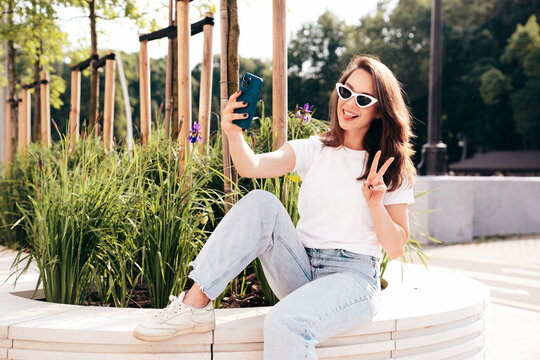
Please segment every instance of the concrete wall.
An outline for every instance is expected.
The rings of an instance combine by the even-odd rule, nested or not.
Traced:
[[[414,223],[419,222],[424,228],[426,233],[445,243],[457,243],[471,241],[473,237],[478,236],[509,235],[514,234],[535,234],[540,233],[540,177],[490,177],[456,176],[418,176],[416,182],[414,190],[416,195],[433,189],[431,193],[417,197],[415,204],[411,205],[412,214],[411,219],[411,233],[425,244],[431,242],[422,234],[423,230]],[[439,209],[429,213],[424,212]]]

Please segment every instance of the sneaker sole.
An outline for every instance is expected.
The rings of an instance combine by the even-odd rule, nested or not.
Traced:
[[[184,329],[179,330],[172,334],[168,335],[153,336],[149,335],[141,334],[134,331],[133,336],[138,339],[144,341],[163,341],[177,336],[189,334],[194,333],[202,333],[211,331],[215,329],[215,323],[205,323],[201,324],[194,325],[190,330],[190,328]]]

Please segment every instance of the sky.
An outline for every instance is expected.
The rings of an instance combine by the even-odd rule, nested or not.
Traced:
[[[240,28],[239,51],[239,56],[266,59],[272,59],[272,0],[239,0],[238,8]],[[319,16],[327,10],[331,11],[348,24],[358,24],[359,18],[366,14],[375,13],[377,0],[288,0],[286,4],[287,8],[287,41],[304,24],[308,22],[315,22]],[[99,21],[98,47],[99,51],[112,50],[119,50],[129,53],[139,52],[138,29],[134,23],[126,20],[116,21]],[[88,21],[82,12],[64,10],[60,15],[61,20],[60,27],[67,32],[70,43],[89,47],[88,32]],[[164,28],[168,26],[168,9],[156,10],[155,2],[147,0],[139,0],[139,8],[143,11],[150,11]],[[202,60],[203,33],[191,37],[190,46],[190,66],[194,66]],[[148,49],[151,58],[160,58],[167,55],[167,40],[163,40],[149,42]],[[214,0],[217,10],[213,35],[213,54],[220,54],[220,41],[219,0]],[[202,18],[192,2],[190,6],[190,23],[196,22]]]

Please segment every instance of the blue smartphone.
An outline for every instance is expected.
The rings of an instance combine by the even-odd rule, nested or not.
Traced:
[[[241,76],[239,89],[242,92],[236,101],[240,102],[244,101],[248,103],[247,107],[236,109],[233,111],[236,113],[247,113],[249,117],[239,120],[233,120],[233,123],[239,126],[243,129],[250,129],[256,106],[260,98],[263,81],[261,78],[247,72]]]

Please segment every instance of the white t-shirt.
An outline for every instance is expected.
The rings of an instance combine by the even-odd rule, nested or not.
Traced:
[[[356,180],[364,171],[365,163],[367,159],[367,150],[354,150],[343,147],[336,148],[324,147],[320,139],[316,136],[312,136],[308,139],[293,140],[288,142],[295,152],[296,160],[294,169],[302,180],[298,201],[298,209],[300,217],[297,226],[297,232],[305,247],[323,249],[342,249],[356,253],[371,255],[377,258],[381,257],[381,248],[377,240],[372,216],[362,193],[363,182]],[[384,205],[403,203],[414,203],[412,187],[404,185],[392,192],[386,192],[383,201]]]

